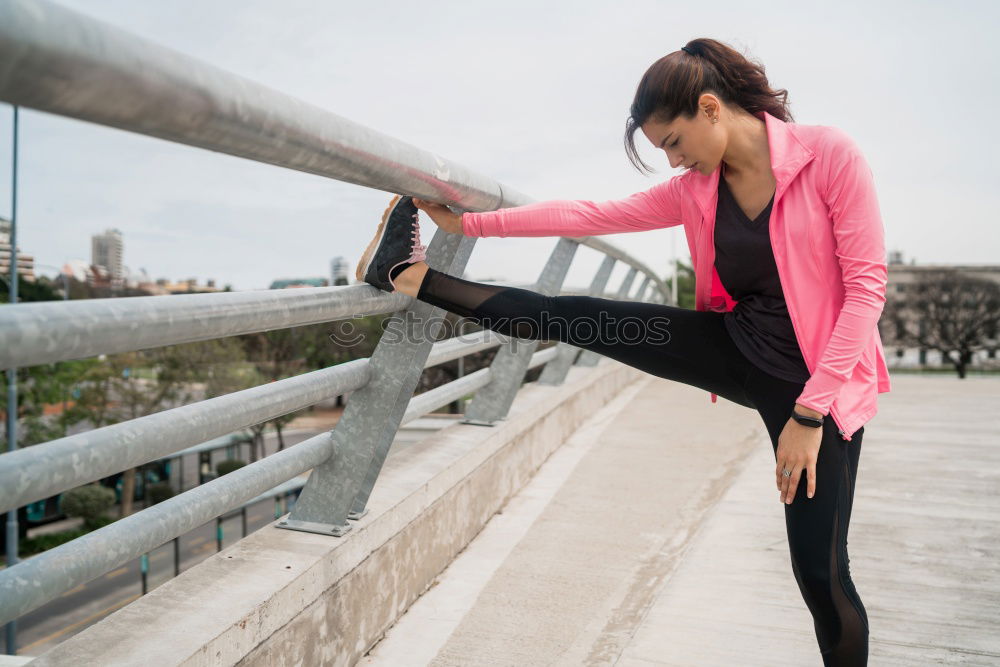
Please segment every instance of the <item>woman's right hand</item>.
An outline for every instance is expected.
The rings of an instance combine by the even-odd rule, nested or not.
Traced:
[[[426,200],[414,198],[412,200],[415,206],[420,210],[425,212],[434,222],[439,227],[447,232],[461,234],[463,233],[461,215],[453,212],[446,206]]]

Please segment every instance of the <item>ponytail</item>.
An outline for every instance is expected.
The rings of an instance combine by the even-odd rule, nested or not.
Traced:
[[[706,92],[712,92],[726,104],[738,106],[752,115],[764,111],[785,122],[793,122],[787,103],[788,92],[784,89],[775,90],[770,87],[762,64],[754,62],[724,43],[708,38],[698,38],[687,43],[684,48],[660,58],[646,71],[638,85],[626,124],[625,145],[627,156],[639,171],[655,171],[641,160],[636,149],[634,137],[636,131],[650,119],[659,122],[670,122],[681,115],[691,119],[697,113],[699,97]]]

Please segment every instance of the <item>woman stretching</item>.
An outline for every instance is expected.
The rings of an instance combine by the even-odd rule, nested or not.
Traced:
[[[393,199],[359,265],[358,278],[386,291],[399,291],[508,335],[536,340],[559,340],[604,355],[659,377],[691,385],[758,411],[770,436],[776,458],[775,481],[784,508],[792,571],[812,618],[824,665],[857,666],[868,664],[868,622],[865,608],[849,574],[847,537],[865,423],[877,412],[877,394],[891,390],[877,323],[885,300],[887,275],[883,227],[871,172],[856,143],[836,127],[795,124],[787,108],[787,90],[771,90],[762,67],[719,41],[699,38],[654,63],[639,82],[626,127],[625,150],[636,168],[650,170],[635,151],[634,134],[639,128],[654,147],[664,151],[671,167],[683,166],[687,171],[640,193],[613,201],[549,201],[489,212],[456,214],[444,205],[399,195]],[[473,236],[583,236],[684,226],[696,275],[696,309],[579,296],[548,296],[523,289],[467,281],[429,268],[419,241],[418,208],[445,231]]]

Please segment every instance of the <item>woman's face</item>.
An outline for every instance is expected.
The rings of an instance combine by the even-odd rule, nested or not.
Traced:
[[[726,146],[726,138],[721,116],[722,110],[718,99],[710,94],[702,94],[698,110],[693,118],[678,117],[669,123],[663,123],[651,119],[641,126],[642,131],[654,147],[665,152],[672,168],[683,167],[688,168],[692,167],[702,174],[712,174],[722,161]],[[721,122],[713,123],[711,119],[719,116]]]

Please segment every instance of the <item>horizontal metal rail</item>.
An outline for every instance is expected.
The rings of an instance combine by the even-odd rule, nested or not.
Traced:
[[[276,486],[306,472],[329,459],[334,451],[334,442],[329,432],[308,439],[85,535],[0,571],[0,625],[29,612],[62,593],[116,568],[172,539],[271,491]],[[482,378],[489,378],[490,369],[486,368],[413,398],[417,408],[406,412],[410,421],[451,400],[438,402],[444,396],[458,397],[485,385]],[[530,367],[541,365],[555,357],[555,347],[534,353]]]
[[[529,203],[524,196],[454,162],[293,97],[45,0],[13,0],[0,3],[0,100],[19,105],[390,192],[406,193],[479,211]]]
[[[299,491],[305,486],[307,480],[300,475],[292,478],[282,483],[277,485],[253,498],[245,502],[231,511],[243,509],[269,499],[282,497],[291,493]]]
[[[112,569],[306,471],[314,469],[287,526],[333,534],[363,510],[397,426],[473,392],[474,423],[502,419],[527,370],[558,360],[547,369],[558,382],[569,367],[566,343],[538,352],[500,353],[491,367],[412,397],[421,369],[501,344],[508,338],[486,331],[461,340],[381,346],[372,357],[0,455],[0,509],[10,509],[298,409],[351,390],[364,400],[350,402],[338,427],[0,572],[0,623],[16,618],[71,588]],[[0,4],[0,100],[15,104],[394,193],[412,194],[468,211],[485,211],[533,203],[527,196],[438,155],[45,0],[9,0]],[[18,367],[170,345],[411,309],[427,315],[432,308],[400,293],[387,294],[364,284],[355,286],[24,304],[0,308],[0,367]],[[561,240],[534,287],[546,294],[557,294],[578,244],[607,255],[592,292],[601,295],[614,260],[631,267],[617,298],[625,298],[638,272],[645,275],[665,301],[668,287],[649,267],[604,240],[586,237]],[[444,269],[461,273],[474,241],[439,232],[429,254]]]
[[[412,299],[404,294],[383,292],[369,285],[345,286],[182,295],[151,296],[23,303],[0,308],[0,368],[19,367],[171,345],[325,322],[355,317],[359,314],[389,313],[404,309]]]
[[[178,407],[134,419],[61,438],[0,455],[0,512],[16,508],[133,467],[166,457],[210,439],[305,408],[332,397],[354,391],[368,384],[371,378],[369,359],[363,358],[308,373]],[[502,344],[506,337],[486,329],[435,343],[424,367],[429,367]],[[450,401],[446,401],[414,414],[416,418]]]
[[[0,511],[5,511],[51,496],[60,492],[161,458],[195,444],[304,408],[331,397],[355,390],[367,384],[371,376],[368,359],[358,359],[332,367],[163,411],[154,414],[53,440],[0,455]]]
[[[424,368],[427,368],[455,360],[465,356],[496,347],[506,342],[507,337],[494,331],[487,329],[468,333],[462,333],[455,337],[436,342],[430,352]]]
[[[527,369],[530,370],[543,365],[553,360],[557,356],[558,352],[557,347],[551,347],[546,349],[533,353],[531,359],[527,365]]]
[[[237,443],[241,442],[240,435],[235,432],[225,436],[211,439],[171,453],[155,460],[170,460],[190,455],[213,451],[232,446]]]
[[[451,205],[463,211],[486,211],[533,203],[531,198],[459,164],[348,119],[46,0],[17,0],[0,4],[0,100],[23,106],[391,192],[409,194]],[[617,258],[650,275],[665,289],[655,274],[619,250]],[[585,243],[591,247],[612,246],[592,238]]]
[[[188,532],[280,484],[317,466],[331,456],[335,448],[329,433],[324,433],[222,476],[85,535],[0,571],[0,625],[27,613],[64,592],[116,568],[180,535]]]
[[[476,391],[489,384],[494,379],[490,368],[483,368],[474,372],[413,397],[408,404],[406,411],[400,421],[400,427],[442,406],[450,403]]]
[[[390,313],[404,309],[413,299],[399,292],[387,293],[368,285],[197,294],[22,303],[0,309],[0,368],[23,367],[106,354],[112,354],[298,326],[322,323],[368,315]],[[587,245],[604,243],[588,238]]]

